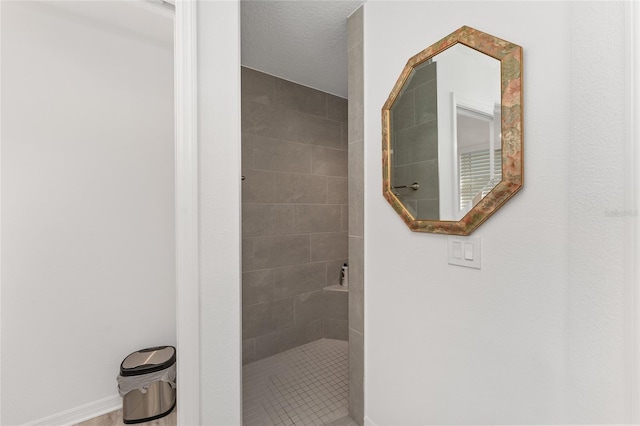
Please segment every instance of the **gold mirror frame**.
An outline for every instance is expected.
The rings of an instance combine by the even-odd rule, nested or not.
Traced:
[[[382,109],[383,175],[383,195],[412,231],[457,235],[469,235],[495,212],[523,186],[523,175],[522,76],[522,47],[466,26],[464,26],[409,59]],[[465,45],[500,61],[501,93],[502,180],[459,221],[423,220],[415,218],[392,191],[391,184],[391,168],[390,112],[404,85],[414,68],[457,43]]]

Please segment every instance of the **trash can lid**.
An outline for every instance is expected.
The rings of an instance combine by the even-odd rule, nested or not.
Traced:
[[[174,346],[160,346],[139,350],[127,356],[122,362],[120,368],[120,374],[123,376],[134,376],[159,371],[167,368],[174,364],[176,360],[176,351]]]

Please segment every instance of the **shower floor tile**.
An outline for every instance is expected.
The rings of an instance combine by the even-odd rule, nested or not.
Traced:
[[[294,348],[274,356],[245,365],[243,369],[243,426],[265,426],[294,425],[305,426],[334,424],[349,425],[348,412],[348,342],[330,339],[322,339]]]

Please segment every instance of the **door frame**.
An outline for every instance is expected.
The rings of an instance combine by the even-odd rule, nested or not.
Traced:
[[[178,0],[175,6],[175,109],[176,131],[175,222],[176,242],[176,326],[179,355],[177,359],[177,396],[179,400],[178,425],[195,425],[200,423],[200,378],[199,269],[198,167],[197,74],[197,2]]]

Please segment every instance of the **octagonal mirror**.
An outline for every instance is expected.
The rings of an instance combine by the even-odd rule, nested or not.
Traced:
[[[472,232],[521,188],[523,183],[522,162],[522,50],[519,46],[465,26],[409,59],[382,110],[383,148],[383,194],[412,231],[464,235]]]

